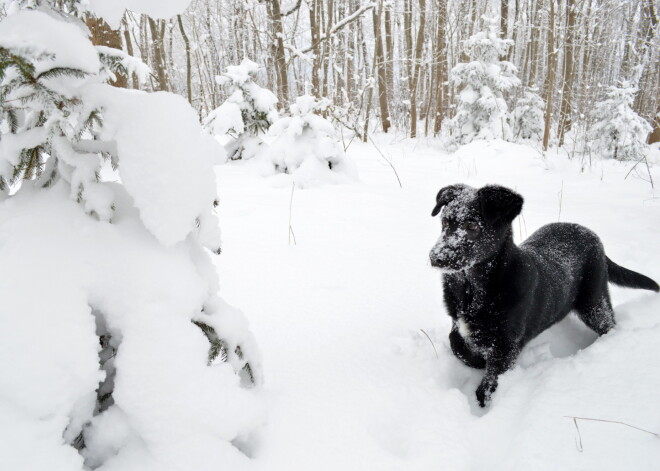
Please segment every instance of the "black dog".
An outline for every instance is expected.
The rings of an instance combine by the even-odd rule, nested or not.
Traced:
[[[470,367],[485,369],[485,375],[476,392],[479,404],[484,407],[497,387],[498,376],[511,368],[524,345],[540,333],[562,319],[573,309],[586,325],[600,335],[606,333],[616,324],[607,286],[608,281],[621,286],[659,291],[659,286],[650,278],[617,265],[606,256],[600,239],[589,229],[575,224],[557,223],[545,225],[519,246],[515,245],[512,236],[512,221],[522,211],[523,199],[519,194],[500,186],[488,186],[478,189],[463,185],[453,185],[440,189],[432,216],[438,215],[442,208],[442,235],[430,253],[431,264],[445,271],[443,278],[444,300],[453,325],[449,338],[453,353]]]

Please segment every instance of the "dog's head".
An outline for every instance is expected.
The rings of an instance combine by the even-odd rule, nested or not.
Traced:
[[[443,188],[438,192],[432,216],[437,216],[441,211],[442,229],[441,236],[430,252],[430,263],[435,267],[450,271],[458,271],[466,269],[490,258],[498,252],[511,232],[511,222],[522,210],[523,199],[520,195],[504,187],[491,185],[477,189],[464,185],[452,185]]]

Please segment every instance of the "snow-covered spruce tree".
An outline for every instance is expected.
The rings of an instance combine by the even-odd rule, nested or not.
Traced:
[[[545,104],[538,94],[538,89],[534,88],[525,90],[522,97],[517,100],[516,105],[511,115],[513,139],[537,140],[541,140],[544,128],[544,114]]]
[[[339,144],[334,128],[331,123],[319,114],[326,105],[324,100],[319,101],[311,95],[302,95],[290,108],[290,116],[280,118],[270,129],[269,136],[273,139],[268,151],[268,162],[275,173],[291,174],[297,185],[301,187],[312,186],[319,183],[339,183],[357,178],[357,170]]]
[[[153,94],[116,88],[102,82],[121,66],[131,69],[136,61],[91,45],[82,20],[69,15],[71,2],[40,2],[39,10],[15,11],[0,22],[0,230],[0,257],[5,275],[0,286],[0,422],[4,438],[0,469],[48,469],[52,471],[94,469],[132,471],[162,468],[162,462],[173,470],[243,469],[249,461],[240,448],[262,419],[257,395],[249,387],[260,382],[259,354],[243,315],[218,297],[218,278],[209,253],[220,251],[220,234],[214,209],[217,199],[213,167],[223,153],[216,141],[204,133],[193,108],[181,97],[166,93]]]
[[[605,157],[620,160],[639,160],[644,156],[647,138],[652,129],[651,125],[632,109],[633,100],[638,89],[628,82],[622,82],[620,87],[612,86],[608,88],[605,99],[596,104],[592,113],[594,123],[589,132],[591,150]]]
[[[233,160],[248,159],[254,156],[258,151],[263,142],[262,137],[277,118],[278,114],[276,108],[277,98],[272,92],[256,84],[254,80],[258,70],[258,65],[246,58],[237,66],[229,66],[224,74],[215,78],[218,84],[228,86],[230,95],[226,101],[207,116],[204,123],[205,128],[215,135],[220,136],[228,135],[231,139],[225,146],[229,158]]]
[[[500,19],[483,18],[489,30],[478,32],[465,41],[464,48],[471,62],[457,64],[450,72],[450,82],[459,90],[456,114],[449,122],[450,137],[447,143],[448,147],[454,148],[458,145],[466,144],[476,139],[492,139],[497,138],[509,140],[513,137],[508,121],[508,108],[504,98],[504,93],[521,84],[516,76],[517,70],[511,62],[499,60],[513,44],[512,40],[501,39],[497,30]]]

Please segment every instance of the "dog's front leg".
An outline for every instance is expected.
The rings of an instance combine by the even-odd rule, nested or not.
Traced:
[[[485,407],[490,401],[492,394],[496,390],[498,383],[498,377],[512,367],[519,353],[519,349],[508,346],[495,346],[486,358],[486,372],[482,381],[476,391],[476,395],[478,402],[481,407]]]

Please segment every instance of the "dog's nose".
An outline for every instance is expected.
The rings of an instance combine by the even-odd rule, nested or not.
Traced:
[[[429,254],[429,258],[432,266],[435,267],[439,267],[441,266],[440,261],[438,255],[435,250],[431,250]]]

